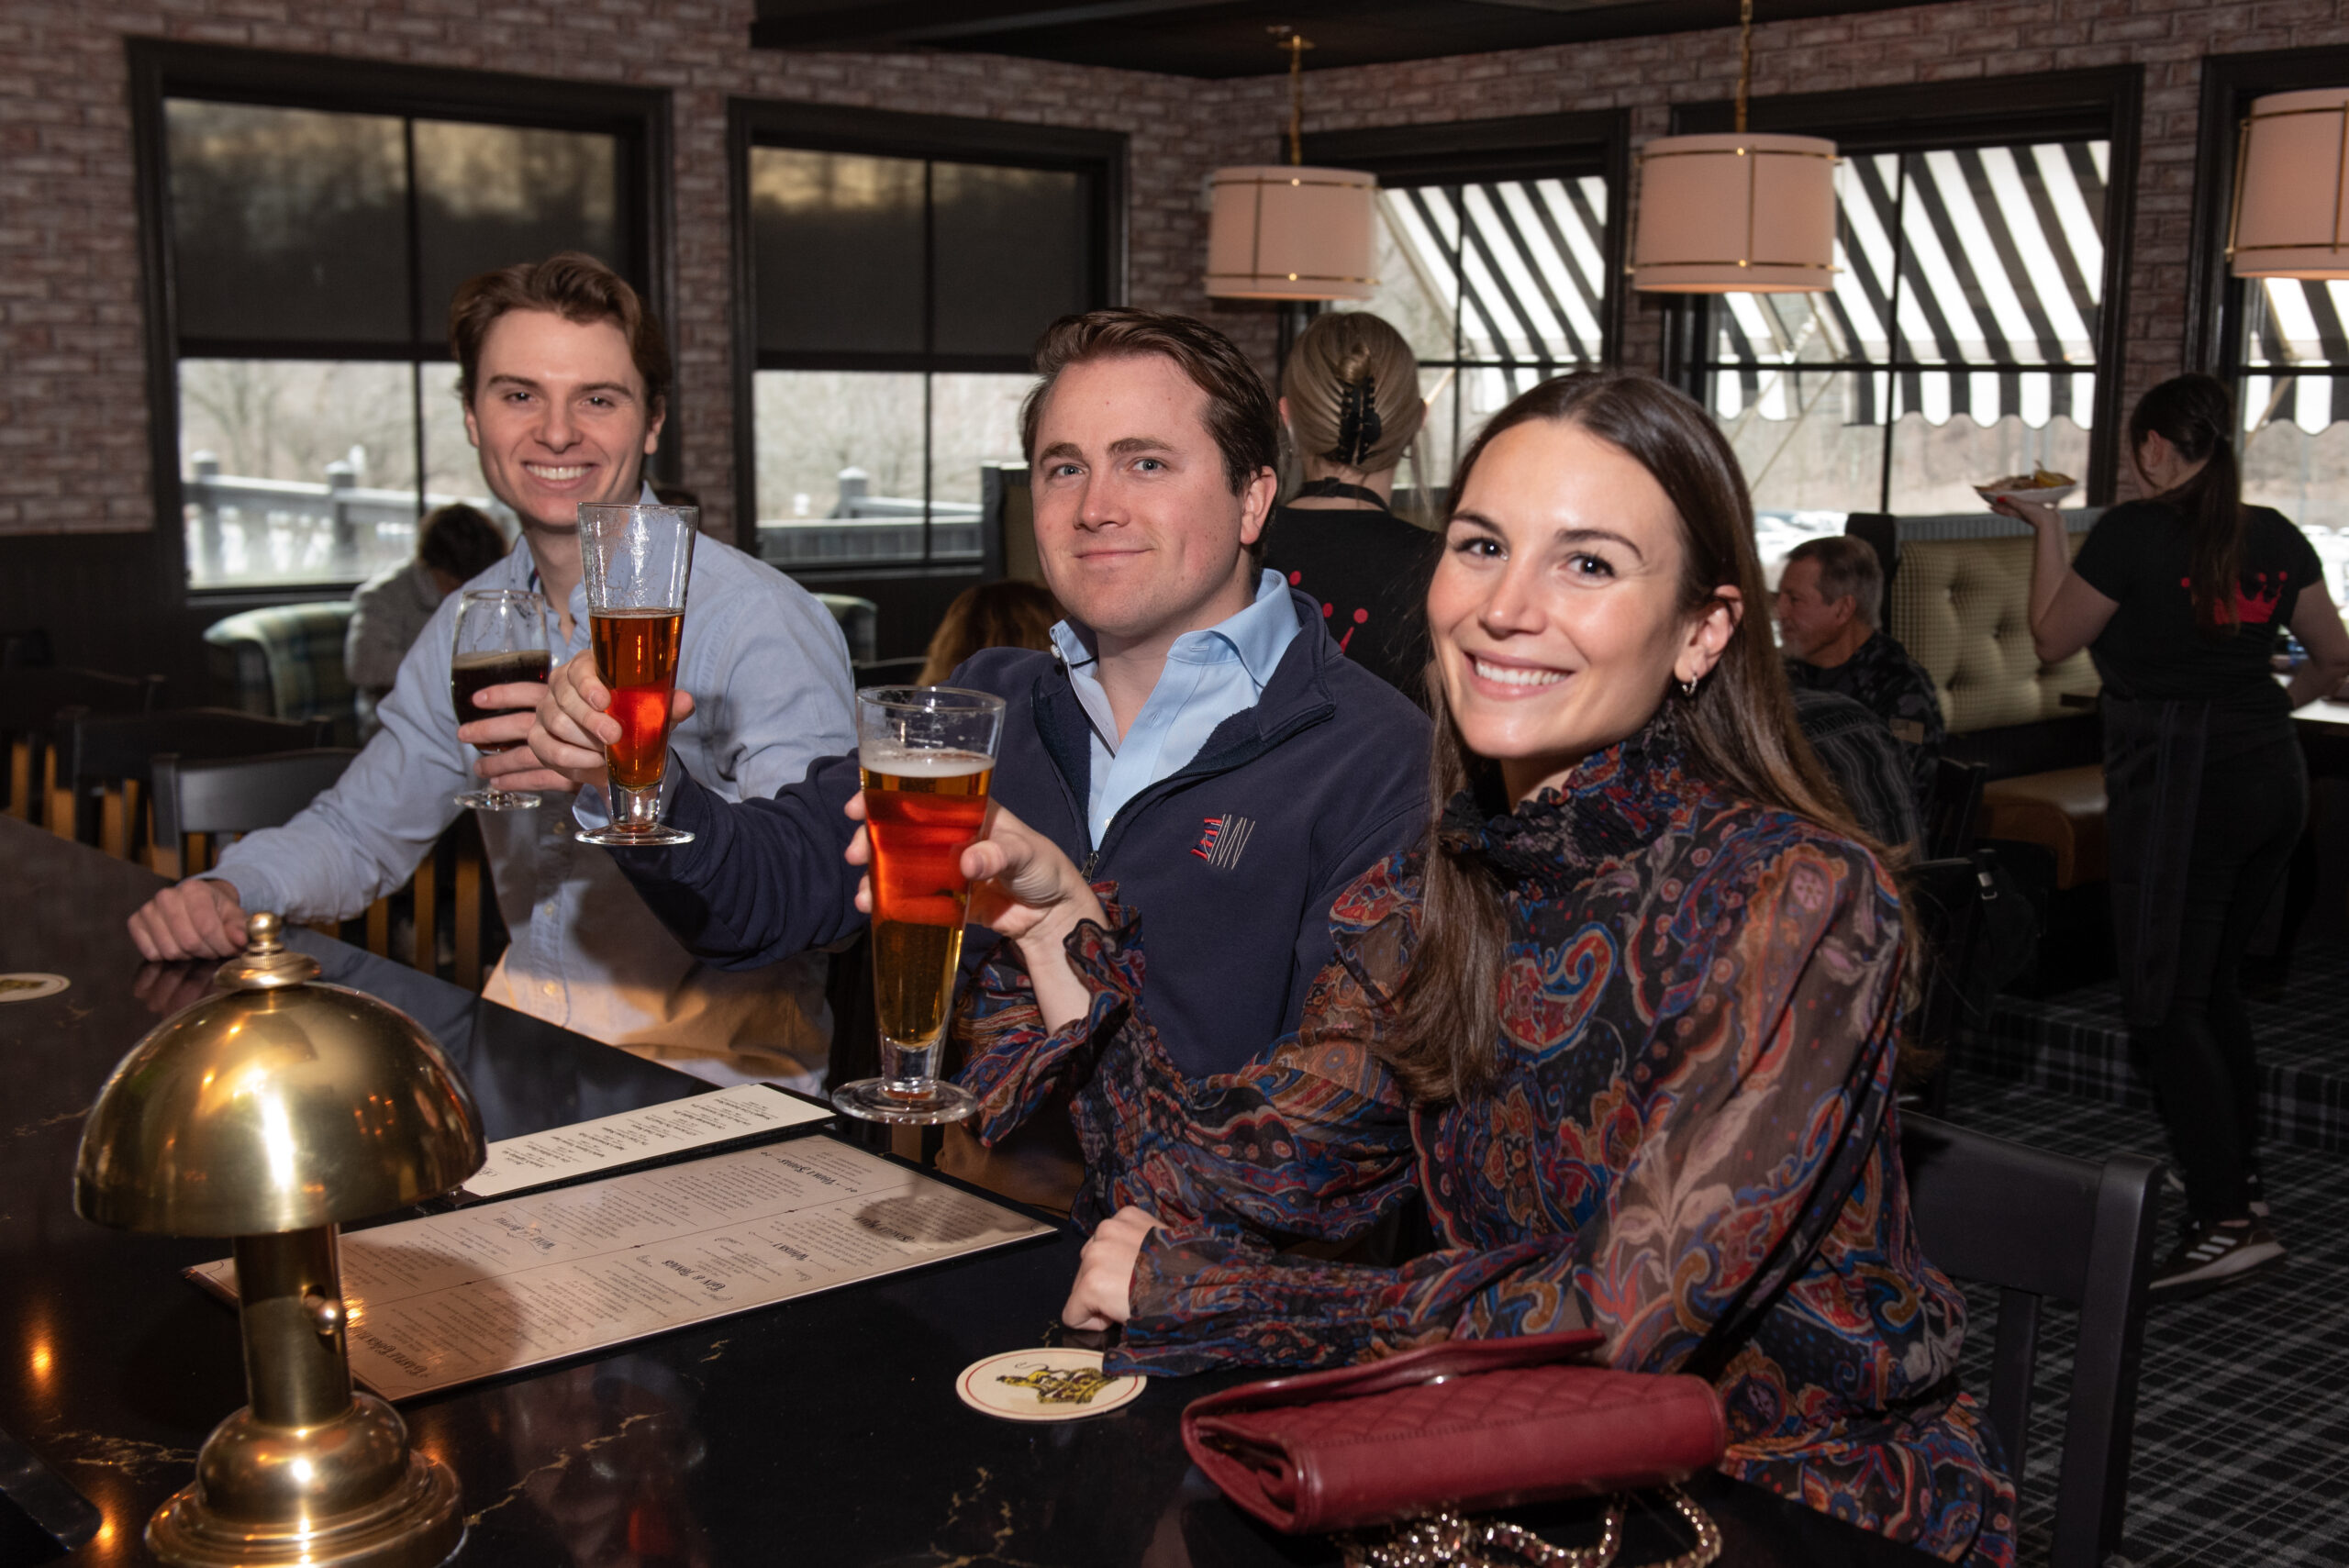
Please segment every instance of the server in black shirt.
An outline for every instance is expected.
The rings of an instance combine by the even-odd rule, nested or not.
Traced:
[[[2039,657],[2052,662],[2087,646],[2100,674],[2116,950],[2133,1059],[2151,1082],[2187,1189],[2188,1231],[2152,1284],[2159,1296],[2185,1296],[2231,1283],[2282,1260],[2256,1175],[2258,1074],[2236,973],[2250,936],[2282,875],[2307,808],[2307,777],[2288,714],[2349,676],[2349,640],[2306,537],[2276,511],[2241,504],[2232,397],[2216,379],[2188,374],[2153,388],[2133,412],[2128,433],[2144,498],[2108,510],[2069,562],[2064,526],[2047,507],[2002,501],[1997,509],[2031,523],[2036,532],[2031,622]],[[2270,662],[2287,626],[2310,653],[2288,685],[2276,681]]]
[[[1423,603],[1442,538],[1394,514],[1391,502],[1397,468],[1413,447],[1424,418],[1416,358],[1399,334],[1381,317],[1359,311],[1317,317],[1294,344],[1282,380],[1281,417],[1306,482],[1276,512],[1267,528],[1264,564],[1319,603],[1330,633],[1349,657],[1425,707],[1425,673],[1429,653]],[[1414,473],[1428,489],[1415,456]]]

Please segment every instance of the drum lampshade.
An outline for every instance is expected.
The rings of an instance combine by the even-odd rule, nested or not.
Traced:
[[[1366,300],[1375,291],[1375,177],[1359,171],[1288,165],[1219,168],[1210,178],[1211,210],[1205,291],[1211,296],[1274,300]]]
[[[2349,93],[2346,87],[2299,91],[2265,96],[2254,102],[2242,130],[2230,263],[2235,276],[2312,279],[2349,277],[2349,231],[2344,231],[2344,206],[2349,206]]]
[[[1668,137],[1650,142],[1639,152],[1640,184],[1631,269],[1634,287],[1653,293],[1818,292],[1832,288],[1836,228],[1835,142],[1810,137],[1743,133]]]

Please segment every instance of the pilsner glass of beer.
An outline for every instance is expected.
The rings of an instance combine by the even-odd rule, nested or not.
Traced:
[[[611,824],[576,835],[583,842],[633,847],[690,842],[694,835],[659,821],[660,794],[667,756],[671,710],[697,519],[696,507],[584,503],[579,508],[579,529],[594,660],[600,678],[610,693],[608,715],[621,725],[621,739],[607,747]]]
[[[963,937],[969,886],[960,869],[961,855],[981,834],[1007,705],[989,694],[945,687],[883,686],[857,692],[859,754],[871,852],[872,936],[882,1075],[837,1087],[831,1095],[837,1110],[876,1121],[929,1124],[962,1119],[977,1109],[970,1093],[937,1076]]]
[[[473,590],[462,594],[455,623],[451,679],[452,704],[460,726],[506,711],[477,706],[475,695],[487,687],[519,682],[546,683],[551,665],[547,606],[538,594],[510,590]],[[540,797],[534,793],[505,791],[491,785],[460,794],[455,799],[460,806],[493,811],[529,808],[540,805]],[[510,751],[518,742],[503,742],[476,747],[484,754]]]

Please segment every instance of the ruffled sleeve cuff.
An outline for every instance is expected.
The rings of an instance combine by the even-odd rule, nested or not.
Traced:
[[[1074,972],[1091,995],[1087,1012],[1057,1029],[1046,1029],[1034,1002],[1032,985],[1007,941],[983,976],[967,1016],[968,1056],[957,1081],[980,1099],[980,1109],[972,1129],[983,1144],[992,1146],[1021,1125],[1090,1069],[1103,1047],[1123,1029],[1142,988],[1145,967],[1138,915],[1122,908],[1104,894],[1108,927],[1084,921],[1066,938],[1066,950]]]

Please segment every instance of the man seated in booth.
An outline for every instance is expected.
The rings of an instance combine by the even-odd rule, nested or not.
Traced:
[[[1191,1073],[1223,1073],[1297,1024],[1308,987],[1330,954],[1329,911],[1337,893],[1424,825],[1427,719],[1409,701],[1345,656],[1325,630],[1319,606],[1261,566],[1258,545],[1275,495],[1276,411],[1255,370],[1224,336],[1194,320],[1127,308],[1063,318],[1042,339],[1021,431],[1033,473],[1036,540],[1046,584],[1065,612],[1048,651],[988,649],[961,665],[948,684],[999,695],[1009,704],[990,795],[1149,921],[1153,1004],[1166,1044]],[[854,904],[861,870],[842,860],[858,825],[843,813],[860,786],[856,755],[845,747],[772,797],[730,804],[687,766],[668,818],[696,835],[690,845],[615,853],[640,892],[695,953],[718,965],[754,966],[852,935],[866,921]],[[558,670],[530,746],[577,780],[597,776],[618,729],[589,660]],[[974,925],[963,949],[966,981],[996,947],[994,933]]]
[[[1794,686],[1836,693],[1854,698],[1883,719],[1903,752],[1918,808],[1923,812],[1932,794],[1946,728],[1934,681],[1881,626],[1885,578],[1876,552],[1865,541],[1844,534],[1808,539],[1788,553],[1775,600],[1788,678]]]
[[[654,500],[641,473],[664,420],[673,367],[662,328],[629,284],[598,260],[574,252],[478,276],[459,288],[450,316],[466,428],[491,491],[522,519],[523,540],[466,587],[539,592],[558,623],[557,661],[584,650],[589,636],[576,518],[581,503]],[[822,955],[797,956],[788,969],[752,976],[709,968],[695,959],[648,912],[605,853],[575,841],[566,794],[535,808],[479,813],[478,819],[510,943],[484,991],[489,998],[722,1084],[770,1077],[814,1082],[829,1050]],[[457,595],[435,610],[377,712],[382,727],[339,782],[284,827],[252,834],[228,848],[216,869],[161,892],[130,918],[131,936],[150,960],[228,956],[242,946],[246,911],[269,909],[297,920],[348,917],[406,881],[457,815],[454,796],[483,776],[512,787],[569,790],[521,745],[547,686],[536,682],[486,687],[475,706],[495,713],[460,725],[450,688]],[[823,606],[782,573],[707,536],[695,550],[679,662],[680,681],[703,695],[702,710],[672,735],[676,753],[719,798],[764,796],[853,742],[845,639]],[[473,762],[465,746],[510,746]]]

